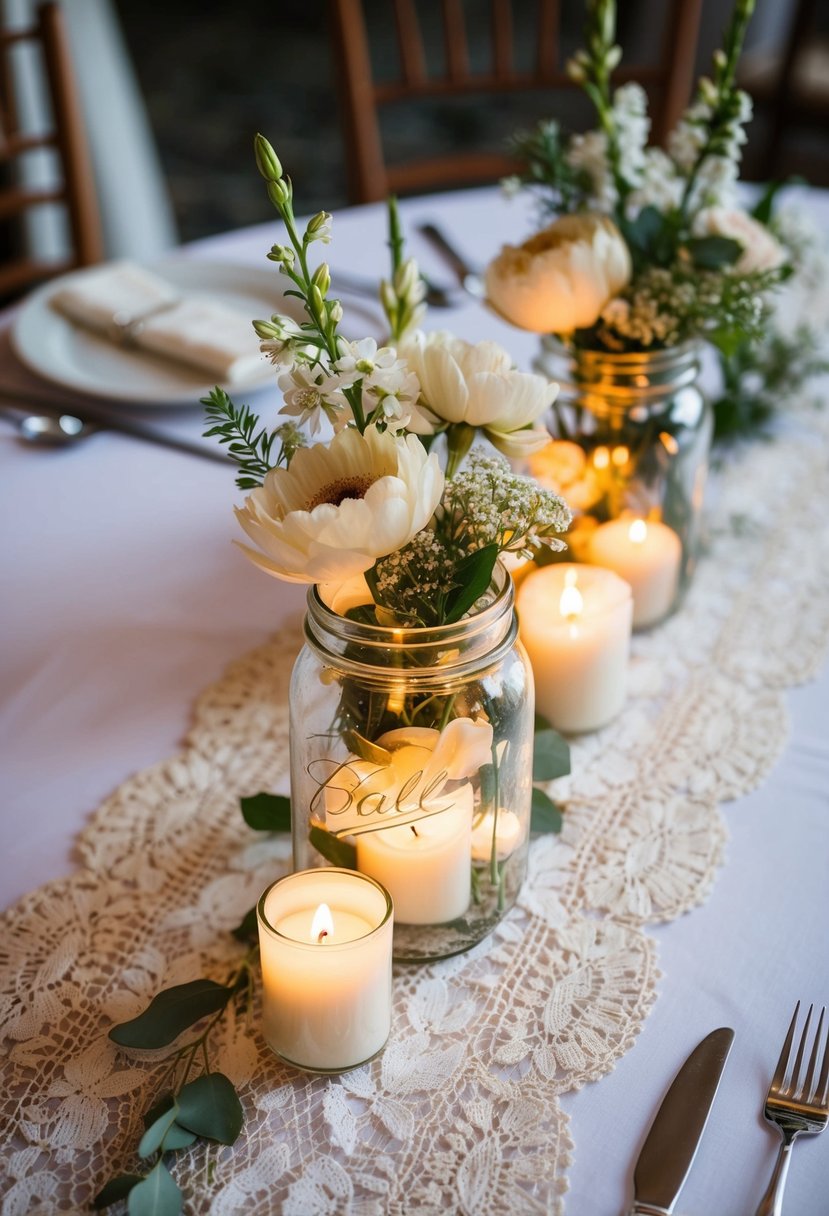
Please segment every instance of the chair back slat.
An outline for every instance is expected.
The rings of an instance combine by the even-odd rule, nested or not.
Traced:
[[[93,264],[103,258],[103,242],[92,168],[81,109],[74,78],[63,10],[59,4],[52,2],[41,5],[34,28],[0,31],[0,162],[13,162],[35,148],[54,148],[61,178],[54,186],[30,188],[23,184],[14,184],[0,193],[0,219],[7,221],[23,218],[30,209],[49,203],[65,207],[73,252],[67,261],[42,263],[23,255],[4,266],[0,275],[0,292],[14,291],[69,268]],[[52,113],[53,130],[41,132],[22,130],[17,104],[17,49],[25,45],[33,46],[41,54]]]
[[[513,29],[511,0],[492,0],[493,67],[496,78],[500,80],[505,80],[511,77],[514,71],[513,54]]]
[[[531,66],[519,68],[516,61],[514,18],[520,10],[516,0],[490,0],[490,65],[472,71],[463,0],[442,0],[441,13],[445,50],[445,71],[429,74],[416,0],[394,0],[401,66],[400,79],[372,80],[363,0],[329,0],[334,20],[335,49],[339,59],[352,202],[381,200],[391,189],[412,190],[484,180],[497,163],[505,173],[516,166],[501,156],[477,152],[431,157],[407,166],[385,166],[377,108],[420,98],[454,97],[464,94],[503,93],[543,89],[574,89],[560,58],[561,0],[536,0],[538,48]],[[702,0],[663,0],[667,9],[666,33],[659,61],[619,67],[613,74],[613,86],[636,79],[650,94],[653,141],[663,143],[678,119],[690,93]]]
[[[537,74],[542,81],[555,74],[558,68],[559,0],[539,0],[538,25],[538,35]]]
[[[400,53],[403,81],[411,86],[425,83],[427,79],[426,62],[417,14],[413,0],[397,0],[394,7]]]
[[[462,0],[443,0],[443,17],[447,72],[448,77],[451,81],[459,83],[464,81],[469,77],[470,67]]]

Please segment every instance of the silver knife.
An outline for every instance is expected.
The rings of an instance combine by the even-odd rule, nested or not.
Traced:
[[[670,1216],[694,1159],[717,1091],[724,1066],[734,1038],[734,1030],[721,1027],[708,1035],[691,1053],[675,1077],[654,1119],[638,1158],[634,1173],[634,1202],[627,1216]]]
[[[468,294],[482,300],[486,295],[486,288],[481,274],[476,271],[468,264],[460,253],[448,240],[444,233],[433,223],[424,223],[419,226],[419,231],[432,245],[453,271],[459,283]]]

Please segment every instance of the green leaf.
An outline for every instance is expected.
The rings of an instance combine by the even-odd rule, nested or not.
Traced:
[[[540,833],[559,833],[562,826],[562,813],[558,806],[544,791],[533,787],[531,805],[531,818],[530,831]]]
[[[119,1045],[136,1048],[151,1049],[168,1045],[185,1029],[193,1025],[204,1017],[223,1008],[231,997],[231,990],[226,986],[204,978],[163,990],[155,996],[145,1011],[130,1021],[116,1025],[109,1033],[109,1037]]]
[[[159,1161],[147,1177],[132,1188],[129,1193],[128,1204],[129,1216],[178,1216],[182,1209],[182,1195],[172,1177],[163,1162]]]
[[[138,1155],[143,1158],[151,1156],[159,1149],[168,1131],[177,1118],[178,1106],[174,1102],[152,1122],[143,1135],[138,1147]]]
[[[499,545],[491,544],[474,551],[456,565],[454,575],[457,585],[447,597],[444,623],[453,623],[461,619],[487,589],[491,583],[493,569],[499,553]]]
[[[291,806],[289,797],[261,792],[254,796],[240,798],[240,804],[242,815],[248,826],[256,830],[278,832],[291,832]]]
[[[381,767],[387,767],[391,762],[391,755],[387,750],[372,742],[353,729],[343,731],[343,740],[349,749],[364,760],[374,763]]]
[[[127,1197],[133,1188],[143,1180],[142,1176],[131,1174],[122,1174],[110,1180],[94,1198],[92,1204],[94,1209],[101,1210]]]
[[[188,1147],[196,1141],[196,1135],[175,1122],[170,1127],[164,1138],[161,1151],[166,1152],[176,1150]]]
[[[695,265],[699,268],[715,270],[735,263],[743,251],[741,243],[730,238],[719,236],[709,236],[698,238],[692,238],[687,243],[687,247]]]
[[[533,781],[549,781],[570,773],[570,748],[566,740],[557,732],[551,729],[543,729],[536,732],[534,740],[533,771]]]
[[[234,1143],[242,1128],[244,1117],[242,1107],[233,1085],[225,1075],[220,1073],[208,1073],[183,1087],[178,1096],[179,1112],[177,1116],[177,1122],[198,1135],[229,1145]]]
[[[258,923],[256,905],[248,910],[240,923],[231,931],[234,938],[240,942],[249,943],[255,942],[258,938]]]
[[[496,783],[496,773],[494,765],[489,763],[481,766],[478,772],[480,784],[480,800],[483,807],[489,806],[494,802]]]
[[[353,870],[357,868],[356,847],[344,840],[339,839],[331,833],[316,825],[311,827],[309,834],[310,844],[327,860],[337,867]]]

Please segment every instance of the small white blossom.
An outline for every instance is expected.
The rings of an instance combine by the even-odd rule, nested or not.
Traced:
[[[608,156],[606,135],[600,131],[591,131],[581,135],[576,135],[571,138],[565,157],[571,168],[583,171],[587,176],[591,185],[590,201],[593,209],[605,213],[612,213],[617,201],[617,193]]]
[[[650,120],[647,114],[647,97],[643,88],[632,81],[614,92],[612,113],[617,139],[621,171],[626,181],[633,187],[638,187],[641,183],[645,167],[645,150],[650,129]]]
[[[312,434],[318,433],[323,413],[331,422],[345,403],[341,393],[342,385],[340,377],[326,375],[318,370],[302,366],[295,366],[287,373],[279,377],[278,384],[283,393],[285,404],[279,413],[298,418],[301,425],[307,423]]]

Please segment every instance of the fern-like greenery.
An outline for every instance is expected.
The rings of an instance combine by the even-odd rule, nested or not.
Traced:
[[[268,471],[273,468],[288,464],[295,451],[306,442],[294,424],[287,423],[271,431],[261,426],[259,418],[245,405],[236,406],[224,390],[216,386],[207,397],[201,399],[208,422],[213,424],[204,433],[204,437],[216,437],[219,443],[226,445],[230,457],[240,468],[235,482],[240,489],[247,490],[261,486]],[[278,448],[274,455],[274,448],[278,442]]]

